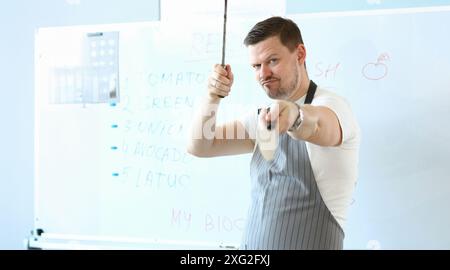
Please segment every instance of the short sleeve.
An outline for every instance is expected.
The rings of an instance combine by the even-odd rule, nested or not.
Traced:
[[[328,108],[332,110],[336,115],[340,124],[342,131],[342,142],[341,146],[351,146],[354,144],[358,143],[359,137],[359,127],[348,102],[344,98],[330,92],[322,90],[323,94],[319,94],[318,96],[313,99],[312,105],[317,106],[323,106]]]

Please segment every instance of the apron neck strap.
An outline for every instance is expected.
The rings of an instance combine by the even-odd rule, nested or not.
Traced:
[[[307,93],[304,104],[311,104],[312,101],[314,97],[317,87],[317,86],[311,79],[310,82]]]

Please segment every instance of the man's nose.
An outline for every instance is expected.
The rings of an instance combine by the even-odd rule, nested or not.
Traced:
[[[260,73],[259,76],[260,80],[266,80],[272,76],[272,72],[269,66],[264,64],[262,64],[260,69]]]

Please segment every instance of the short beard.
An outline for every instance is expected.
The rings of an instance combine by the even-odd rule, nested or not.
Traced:
[[[281,87],[277,90],[275,95],[272,95],[270,91],[266,91],[266,89],[264,89],[269,97],[272,99],[287,100],[288,100],[291,95],[295,92],[298,82],[299,76],[298,72],[298,68],[295,64],[294,66],[295,72],[294,78],[291,82],[290,85],[286,88],[281,88]],[[281,79],[280,81],[280,86],[281,84]]]

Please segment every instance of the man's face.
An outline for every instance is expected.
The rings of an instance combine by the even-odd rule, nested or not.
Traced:
[[[296,91],[300,86],[301,76],[299,72],[299,58],[298,49],[297,49],[290,53],[289,49],[282,44],[278,36],[274,36],[253,45],[248,46],[250,58],[250,63],[254,69],[257,81],[259,82],[270,98],[287,100],[294,95]]]

